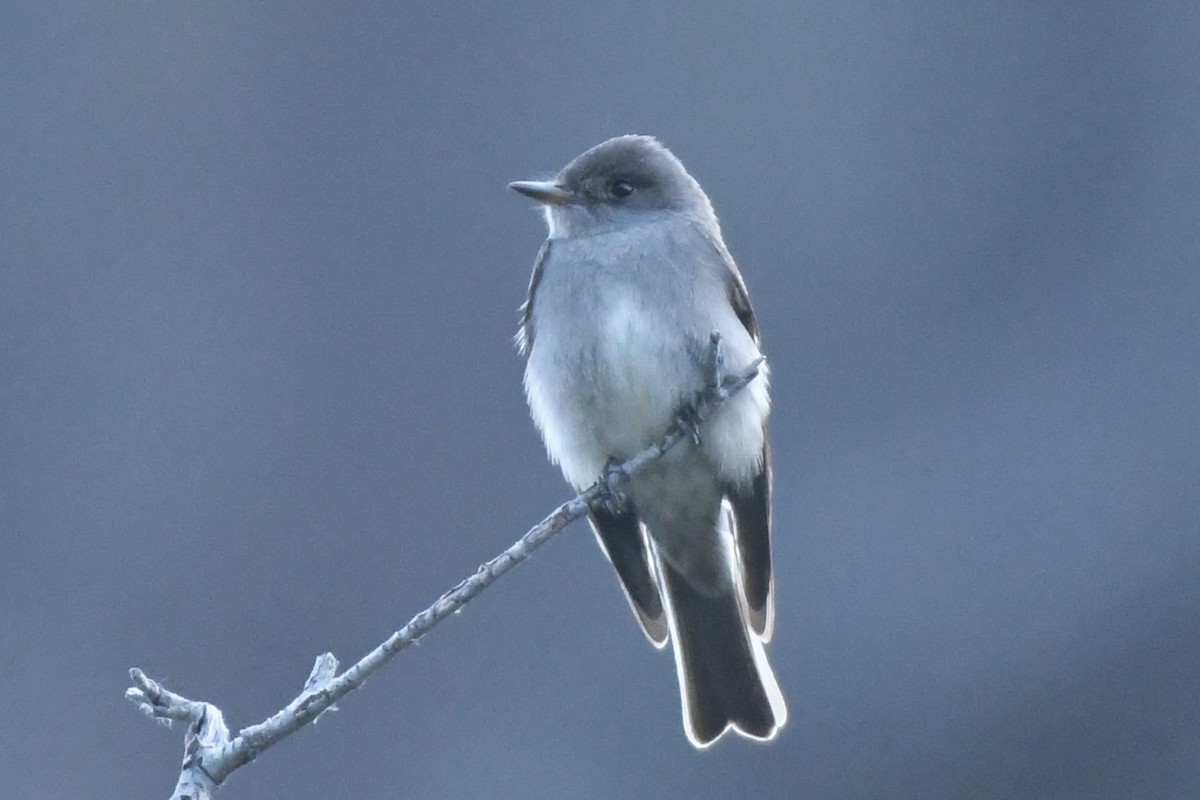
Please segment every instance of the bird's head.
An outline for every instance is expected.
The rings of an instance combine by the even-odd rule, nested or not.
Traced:
[[[673,153],[651,136],[626,135],[610,139],[588,150],[570,162],[551,181],[519,181],[508,184],[511,188],[541,203],[544,209],[551,238],[588,236],[651,221],[664,215],[679,214],[693,217],[704,223],[713,218],[712,208],[704,192]]]

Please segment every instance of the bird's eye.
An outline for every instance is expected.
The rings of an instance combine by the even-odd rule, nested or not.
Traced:
[[[614,198],[622,199],[631,195],[634,191],[634,186],[629,182],[625,180],[615,180],[610,187],[610,192]]]

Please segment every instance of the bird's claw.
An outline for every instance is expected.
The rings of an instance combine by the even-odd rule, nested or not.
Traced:
[[[681,431],[698,447],[701,443],[700,425],[703,421],[695,403],[684,404],[677,415],[676,422]]]
[[[630,475],[623,467],[622,463],[610,457],[601,474],[598,482],[600,489],[598,501],[605,510],[615,515],[623,513],[627,505],[628,501],[625,491],[625,485],[629,482]]]

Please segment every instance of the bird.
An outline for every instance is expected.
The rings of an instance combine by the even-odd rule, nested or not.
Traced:
[[[608,469],[657,441],[696,398],[706,381],[705,359],[713,334],[719,334],[725,363],[736,371],[760,358],[759,329],[743,279],[726,246],[710,199],[676,156],[654,137],[630,134],[603,141],[572,160],[551,180],[516,180],[509,187],[539,203],[549,232],[536,258],[515,342],[525,360],[524,387],[531,415],[550,457],[572,487],[581,492]],[[672,642],[686,735],[695,748],[707,748],[730,730],[753,740],[772,740],[787,721],[786,704],[765,652],[774,624],[774,578],[771,555],[771,456],[767,422],[770,406],[766,363],[755,379],[664,457],[630,477],[621,504],[594,504],[589,513],[590,524],[646,637],[659,649]]]

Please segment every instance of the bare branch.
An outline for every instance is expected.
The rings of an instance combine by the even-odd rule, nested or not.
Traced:
[[[705,384],[692,405],[680,410],[676,424],[659,441],[609,471],[585,491],[555,509],[510,547],[478,568],[474,574],[453,587],[368,654],[339,675],[337,659],[329,652],[318,656],[301,693],[278,712],[262,722],[243,729],[231,739],[221,711],[212,704],[191,700],[169,691],[136,668],[129,670],[134,686],[126,690],[126,696],[148,715],[168,724],[173,720],[186,722],[185,759],[172,800],[207,800],[233,771],[255,759],[258,754],[333,709],[338,700],[361,685],[372,673],[483,591],[574,520],[584,517],[593,505],[607,503],[622,493],[619,484],[687,438],[699,441],[698,426],[758,375],[764,359],[760,357],[737,374],[725,374],[720,334],[713,331],[705,364]]]

